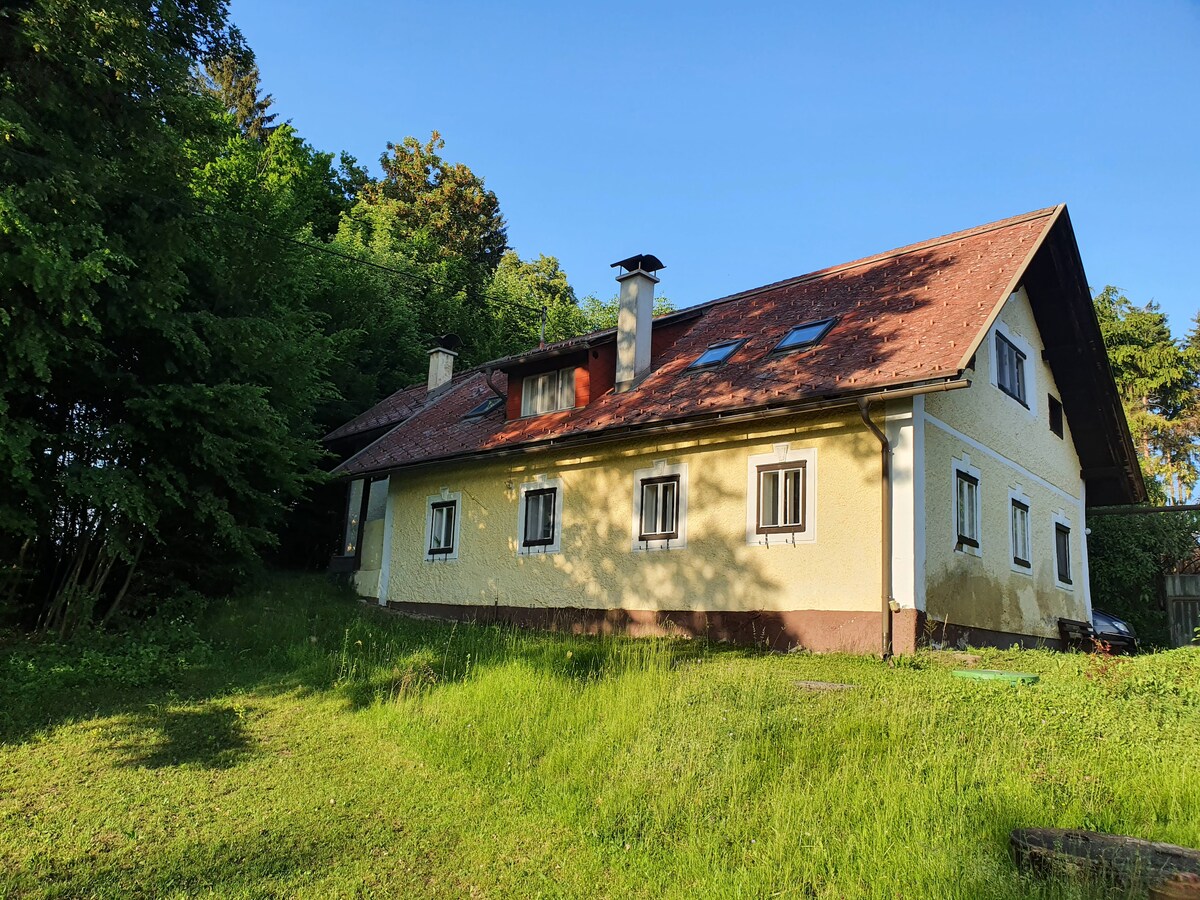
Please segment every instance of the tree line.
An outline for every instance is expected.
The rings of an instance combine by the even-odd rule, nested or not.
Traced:
[[[604,326],[615,314],[611,300],[579,299],[553,256],[523,260],[509,247],[499,199],[469,167],[445,159],[440,135],[388,142],[376,176],[350,156],[319,151],[272,111],[273,97],[263,93],[253,52],[229,21],[225,0],[19,0],[0,10],[0,469],[0,621],[67,633],[184,589],[226,592],[253,570],[263,556],[297,541],[324,513],[311,499],[328,466],[319,437],[405,384],[424,379],[427,349],[438,334],[457,333],[465,365],[535,346],[542,334],[552,341]]]

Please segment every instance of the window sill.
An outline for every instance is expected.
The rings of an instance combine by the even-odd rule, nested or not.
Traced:
[[[956,552],[972,556],[976,558],[982,558],[982,551],[978,543],[972,542],[966,542],[961,540],[955,543],[954,550]]]

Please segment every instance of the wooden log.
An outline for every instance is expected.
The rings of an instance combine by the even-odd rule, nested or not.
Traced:
[[[1187,891],[1195,879],[1200,879],[1200,851],[1169,844],[1088,831],[1047,828],[1014,829],[1010,838],[1011,849],[1018,865],[1046,874],[1061,874],[1107,880],[1123,885],[1145,888],[1170,885]],[[1200,896],[1186,893],[1179,896]]]

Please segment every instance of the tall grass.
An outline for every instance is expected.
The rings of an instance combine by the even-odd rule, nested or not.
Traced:
[[[1015,826],[1083,827],[1200,847],[1200,650],[1184,650],[1130,661],[1036,652],[984,652],[980,665],[1038,672],[1038,685],[1016,688],[952,678],[959,657],[926,653],[892,668],[862,657],[763,654],[699,642],[551,635],[496,626],[450,625],[379,614],[303,579],[231,605],[204,628],[229,679],[240,674],[238,702],[261,713],[245,716],[247,741],[298,742],[308,748],[299,768],[248,754],[223,776],[249,812],[263,803],[253,788],[278,778],[348,804],[299,814],[295,826],[329,833],[336,874],[281,880],[280,893],[352,894],[368,880],[410,896],[481,895],[731,897],[1112,897],[1104,886],[1028,878],[1014,868],[1006,849]],[[424,854],[426,869],[420,882],[380,860],[383,853]],[[846,691],[812,691],[796,684],[812,680],[851,684]],[[66,727],[47,739],[43,753],[79,734]],[[378,821],[404,820],[400,832],[377,833]],[[349,808],[360,826],[344,831]],[[79,814],[67,796],[60,812]]]

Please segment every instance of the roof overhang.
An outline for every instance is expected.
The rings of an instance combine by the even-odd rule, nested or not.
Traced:
[[[1110,367],[1072,225],[1065,205],[1058,206],[1044,231],[993,311],[987,323],[965,354],[963,364],[974,355],[991,330],[1005,302],[1018,287],[1024,285],[1044,347],[1043,358],[1050,367],[1059,390],[1085,483],[1087,507],[1143,503],[1148,497],[1122,404]]]
[[[495,458],[582,444],[593,444],[625,439],[635,435],[652,435],[731,425],[746,422],[759,422],[783,417],[857,406],[859,402],[885,402],[911,398],[915,396],[967,388],[972,383],[959,372],[952,377],[896,385],[888,388],[874,388],[831,396],[779,401],[731,411],[705,412],[667,421],[658,420],[614,427],[598,431],[588,431],[478,451],[427,458],[403,465],[358,471],[348,474],[340,472],[346,462],[333,471],[333,475],[344,480],[377,479],[395,472],[486,458]]]

